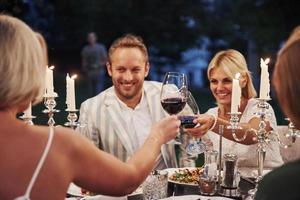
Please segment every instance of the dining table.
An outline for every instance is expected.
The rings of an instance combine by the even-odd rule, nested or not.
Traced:
[[[197,186],[185,185],[177,184],[170,182],[168,184],[168,198],[165,199],[168,200],[215,200],[234,199],[241,200],[245,199],[249,190],[254,188],[255,187],[254,180],[252,179],[246,180],[242,178],[239,185],[240,196],[236,197],[225,197],[217,193],[215,195],[211,196],[205,196],[200,194],[199,187]],[[68,196],[70,197],[65,199],[70,200],[127,200],[143,200],[143,194],[139,192],[131,195],[129,195],[126,197],[113,197],[101,195],[94,196],[88,197],[76,197]]]
[[[182,196],[181,200],[184,196],[193,197],[199,197],[192,200],[194,200],[198,199],[201,200],[201,196],[203,200],[208,199],[214,200],[213,199],[212,197],[222,197],[222,195],[218,194],[218,191],[215,195],[211,196],[205,196],[200,194],[199,186],[195,186],[180,184],[169,182],[168,185],[168,197],[177,196]],[[236,197],[225,197],[228,199],[234,199],[241,200],[245,199],[248,194],[249,190],[254,188],[255,186],[254,179],[250,178],[241,178],[239,185],[239,188],[240,196]],[[127,196],[128,200],[143,200],[143,194],[138,194],[136,195]],[[167,198],[171,200],[173,198]],[[179,198],[175,198],[177,199],[179,200]],[[223,198],[219,198],[217,199],[221,199]]]
[[[255,188],[255,183],[254,178],[250,178],[244,175],[242,175],[240,179],[238,190],[239,190],[240,195],[233,197],[223,196],[217,192],[212,196],[206,196],[200,194],[200,190],[198,185],[178,184],[171,181],[168,182],[168,189],[167,196],[166,200],[173,200],[171,199],[178,200],[180,199],[185,200],[210,200],[233,199],[242,200],[246,198],[249,190]],[[140,187],[136,192],[124,197],[112,197],[100,195],[92,196],[79,197],[75,197],[72,195],[68,195],[66,199],[71,200],[127,200],[143,200],[143,195],[142,190]],[[253,168],[251,172],[253,176]],[[220,187],[220,184],[217,185]]]

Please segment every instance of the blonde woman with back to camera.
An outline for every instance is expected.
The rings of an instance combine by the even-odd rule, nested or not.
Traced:
[[[257,106],[258,100],[254,99],[256,92],[253,85],[250,72],[249,71],[244,56],[239,52],[232,49],[228,49],[217,53],[210,62],[207,73],[210,84],[210,89],[216,100],[217,106],[208,110],[205,114],[199,116],[197,120],[194,120],[202,126],[188,130],[191,134],[197,137],[202,137],[205,133],[211,141],[215,150],[219,150],[219,125],[225,125],[222,144],[223,148],[223,153],[232,153],[237,155],[239,160],[239,167],[252,168],[257,166],[257,139],[254,131],[248,131],[253,129],[258,130],[260,119],[255,114],[258,110]],[[229,125],[230,115],[228,114],[231,110],[232,82],[233,79],[238,72],[240,75],[239,84],[241,88],[241,99],[240,106],[238,111],[241,112],[239,125],[243,128],[236,132],[238,138],[242,138],[247,131],[246,139],[241,141],[236,141],[233,137],[231,130],[225,127]],[[280,154],[279,147],[276,143],[271,143],[268,147],[265,160],[265,167],[273,168],[282,164],[283,162]],[[274,112],[271,105],[269,111],[271,113],[271,117],[267,123],[266,131],[270,131],[276,129],[277,124]]]
[[[45,46],[32,30],[25,23],[15,18],[0,14],[0,72],[1,76],[0,83],[0,181],[0,200],[23,199],[44,200],[65,199],[67,189],[71,182],[96,193],[118,196],[130,193],[136,189],[150,172],[159,153],[161,145],[174,138],[177,134],[180,123],[175,116],[167,117],[151,127],[150,135],[141,148],[125,163],[106,153],[97,149],[92,143],[72,130],[61,127],[50,128],[45,126],[29,126],[16,118],[16,114],[26,109],[31,101],[34,105],[41,100],[43,89],[46,65]]]

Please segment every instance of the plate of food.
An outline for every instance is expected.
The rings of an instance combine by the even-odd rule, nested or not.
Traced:
[[[188,167],[186,168],[174,168],[164,169],[168,171],[168,180],[173,183],[183,185],[198,186],[199,184],[199,176],[203,173],[203,169],[202,167],[198,168],[194,167],[195,168]]]

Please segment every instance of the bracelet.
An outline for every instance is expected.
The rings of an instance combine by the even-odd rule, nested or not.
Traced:
[[[207,130],[210,131],[214,129],[217,123],[217,116],[215,115],[210,115],[214,117],[214,122],[210,129]]]

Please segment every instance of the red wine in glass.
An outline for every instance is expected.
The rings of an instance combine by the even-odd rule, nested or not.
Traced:
[[[164,110],[169,114],[170,114],[170,115],[179,113],[184,108],[186,104],[186,100],[185,102],[182,98],[166,98],[161,100],[161,104]]]
[[[161,104],[164,110],[170,115],[174,115],[179,113],[182,111],[186,104],[188,94],[187,79],[186,75],[184,73],[176,72],[167,72],[165,75],[162,85],[162,87],[160,97]],[[177,142],[177,144],[181,144],[178,142],[178,138],[179,137],[175,138],[174,142]]]

